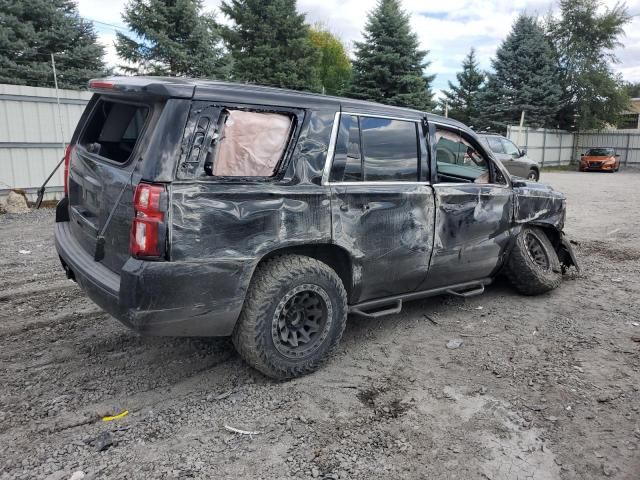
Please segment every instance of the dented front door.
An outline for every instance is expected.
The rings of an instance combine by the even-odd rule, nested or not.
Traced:
[[[513,194],[511,189],[505,185],[466,183],[444,183],[434,185],[436,206],[434,247],[431,265],[425,288],[430,288],[488,278],[500,267],[510,240]]]

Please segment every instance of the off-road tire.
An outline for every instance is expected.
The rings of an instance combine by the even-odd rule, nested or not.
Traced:
[[[538,295],[554,289],[560,285],[562,277],[561,266],[556,252],[544,231],[534,227],[524,227],[515,240],[515,244],[508,258],[505,270],[506,276],[519,293],[526,295]],[[533,235],[538,241],[548,259],[549,267],[545,269],[535,262],[528,250],[526,242],[527,235]]]
[[[334,270],[324,263],[315,259],[298,255],[286,255],[273,258],[258,266],[250,284],[242,311],[235,327],[232,337],[236,350],[247,363],[269,377],[281,380],[300,376],[313,372],[333,353],[339,342],[344,331],[347,315],[347,295],[342,282]],[[310,284],[320,287],[326,294],[331,304],[331,319],[326,336],[317,349],[305,358],[290,358],[281,353],[276,346],[272,337],[272,327],[277,308],[282,299],[298,286]]]

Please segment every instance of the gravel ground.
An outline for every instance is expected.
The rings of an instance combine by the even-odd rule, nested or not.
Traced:
[[[519,296],[502,280],[489,287],[485,295],[467,300],[439,297],[407,304],[401,314],[375,320],[351,318],[337,355],[316,374],[279,384],[246,367],[226,339],[141,338],[94,306],[72,282],[65,280],[52,243],[53,210],[43,210],[18,216],[0,215],[0,479],[67,479],[80,470],[89,478],[327,478],[590,479],[595,478],[638,479],[640,475],[640,342],[640,276],[640,173],[582,174],[574,173],[543,173],[543,178],[569,197],[567,232],[573,240],[584,271],[566,276],[559,289],[537,298]],[[102,415],[130,412],[121,419],[103,423]],[[224,425],[259,433],[245,436],[227,431]],[[445,347],[453,338],[464,341],[457,349]]]

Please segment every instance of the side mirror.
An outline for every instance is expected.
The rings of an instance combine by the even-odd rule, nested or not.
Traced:
[[[520,157],[524,157],[527,153],[527,149],[526,148],[522,148],[521,150],[520,148]]]
[[[518,179],[514,177],[512,177],[512,187],[515,188],[520,188],[527,187],[527,185],[526,181],[522,179]]]
[[[620,154],[615,154],[615,157],[620,157]]]

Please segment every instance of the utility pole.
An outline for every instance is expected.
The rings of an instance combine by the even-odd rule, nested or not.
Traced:
[[[519,148],[521,145],[521,135],[524,123],[525,113],[524,109],[521,114],[520,122],[519,127],[517,140],[516,144],[517,144]]]
[[[57,74],[55,64],[54,54],[51,52],[51,58],[54,80],[54,84],[56,93],[58,120],[60,130],[62,147],[63,147],[63,157],[66,149],[66,144],[65,139],[62,120],[60,101],[58,85],[57,78]]]

